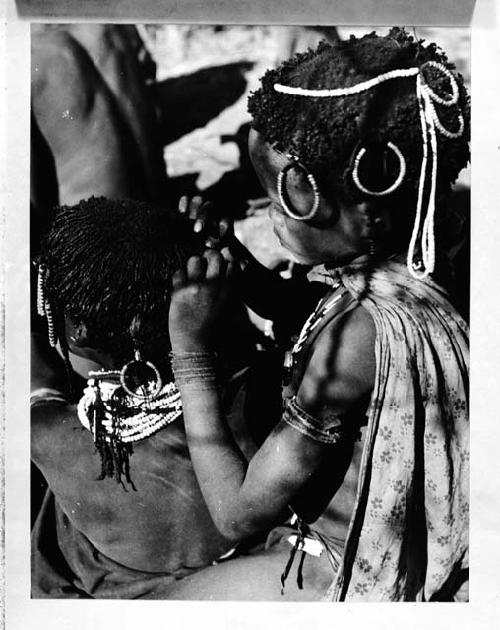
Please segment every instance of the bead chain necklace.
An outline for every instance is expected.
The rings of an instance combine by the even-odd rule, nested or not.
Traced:
[[[146,403],[140,399],[129,395],[125,396],[125,405],[127,413],[127,417],[116,418],[113,413],[112,402],[115,393],[120,386],[116,379],[120,372],[108,371],[91,372],[87,388],[85,388],[83,397],[79,401],[77,409],[78,417],[82,425],[93,434],[96,440],[95,430],[89,417],[89,411],[99,397],[104,405],[104,418],[101,424],[106,433],[106,440],[117,439],[121,442],[135,442],[143,439],[153,434],[174,421],[182,415],[182,406],[180,394],[174,383],[167,383],[156,398]]]
[[[325,316],[346,294],[346,290],[336,294],[336,290],[341,286],[341,282],[337,281],[331,288],[330,293],[321,299],[315,309],[308,318],[302,328],[300,333],[291,350],[287,351],[284,358],[285,380],[289,382],[296,358],[301,351],[306,341],[311,333],[319,324]]]

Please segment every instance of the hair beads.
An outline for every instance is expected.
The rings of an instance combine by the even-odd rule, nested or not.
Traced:
[[[429,61],[418,67],[394,70],[382,74],[367,81],[346,88],[324,89],[310,89],[286,86],[276,82],[273,87],[275,91],[290,95],[319,98],[324,97],[342,97],[358,94],[390,80],[416,76],[416,97],[419,109],[423,154],[419,180],[417,204],[414,225],[407,256],[407,267],[410,274],[417,279],[422,279],[434,271],[435,260],[434,220],[437,172],[437,147],[436,130],[442,135],[450,139],[457,139],[463,134],[465,125],[462,113],[458,110],[458,130],[451,131],[442,125],[434,104],[449,107],[458,104],[459,90],[455,77],[443,64],[433,61]],[[362,148],[355,158],[352,175],[355,184],[362,193],[372,196],[380,196],[392,193],[400,186],[406,174],[406,165],[403,154],[394,143],[388,141],[388,147],[392,149],[400,160],[400,171],[397,179],[390,187],[382,191],[373,191],[366,188],[359,179],[359,164],[367,149]],[[448,78],[451,88],[451,94],[446,98],[438,95],[428,84],[424,72],[429,67],[437,69]],[[427,167],[429,156],[429,144],[431,157],[431,170],[430,191],[425,219],[421,227],[422,208],[427,174]],[[420,235],[421,262],[415,262],[415,252],[419,233]]]

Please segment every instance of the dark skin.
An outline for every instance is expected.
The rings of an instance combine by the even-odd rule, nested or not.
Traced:
[[[227,538],[237,541],[274,524],[285,508],[298,500],[314,477],[320,487],[332,487],[331,470],[336,468],[339,484],[349,462],[350,444],[327,445],[310,439],[281,420],[251,460],[247,462],[235,444],[222,414],[218,394],[215,390],[192,390],[181,386],[186,428],[191,457],[203,494],[216,525]],[[365,406],[374,383],[375,366],[374,355],[375,330],[372,318],[359,306],[322,332],[316,344],[297,392],[297,403],[319,420],[333,414],[349,417],[353,409]],[[276,177],[287,158],[276,152],[253,132],[249,142],[252,161],[272,203],[270,213],[278,238],[301,263],[312,265],[322,263],[338,265],[360,258],[366,250],[366,215],[362,206],[340,207],[322,196],[318,218],[322,226],[310,225],[287,218],[280,209],[276,186]],[[230,281],[239,268],[233,257],[208,249],[202,257],[193,257],[174,277],[174,289],[169,320],[169,328],[174,353],[205,352],[212,349],[214,324],[230,292]],[[293,183],[295,208],[307,207],[309,192],[299,182]],[[327,497],[320,497],[315,505],[306,506],[310,521],[320,514],[331,494]]]

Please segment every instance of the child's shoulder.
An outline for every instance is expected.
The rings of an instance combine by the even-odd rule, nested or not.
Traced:
[[[313,415],[333,412],[342,416],[358,405],[372,390],[375,378],[375,324],[367,310],[359,304],[330,322],[316,339],[298,392],[298,399],[301,405]]]

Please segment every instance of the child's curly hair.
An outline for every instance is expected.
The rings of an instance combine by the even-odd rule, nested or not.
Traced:
[[[457,128],[457,107],[461,110],[464,120],[464,133],[457,139],[450,139],[438,133],[438,156],[437,199],[446,195],[461,170],[469,161],[470,103],[462,77],[435,43],[424,44],[424,40],[417,41],[403,29],[394,27],[386,36],[379,36],[374,32],[363,37],[332,43],[321,42],[317,48],[297,55],[263,76],[261,88],[249,96],[248,109],[253,118],[252,125],[270,145],[280,151],[294,153],[314,175],[324,195],[356,203],[366,199],[351,179],[353,159],[360,146],[385,147],[389,141],[397,145],[405,157],[407,169],[403,184],[392,197],[392,204],[397,197],[399,205],[416,197],[422,159],[422,134],[414,77],[390,80],[359,94],[328,98],[306,98],[275,92],[275,83],[310,89],[328,89],[349,87],[392,70],[419,67],[427,61],[438,62],[454,73],[459,87],[459,99],[456,107],[435,106],[442,124],[452,130]],[[368,188],[381,189],[394,180],[398,165],[397,160],[392,160],[382,170],[376,158],[363,181]],[[425,71],[426,80],[437,94],[449,94],[449,80],[438,70],[428,66]]]

